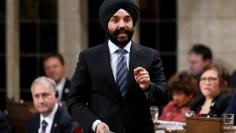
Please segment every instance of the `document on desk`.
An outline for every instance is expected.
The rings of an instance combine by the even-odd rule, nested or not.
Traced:
[[[183,130],[185,125],[187,125],[185,123],[181,122],[166,121],[157,120],[159,121],[156,123],[159,123],[158,128],[164,128],[168,130]]]
[[[165,133],[165,130],[156,130],[155,133]]]

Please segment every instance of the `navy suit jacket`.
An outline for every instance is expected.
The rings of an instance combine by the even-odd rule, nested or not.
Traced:
[[[52,124],[51,133],[72,133],[78,125],[77,126],[77,122],[74,121],[68,113],[67,111],[60,107],[58,107],[57,111],[54,117],[54,119]],[[31,117],[27,122],[27,133],[38,133],[38,129],[40,128],[40,113],[37,113]]]
[[[66,101],[68,97],[70,85],[71,84],[70,80],[66,78],[65,84],[64,84],[63,88],[61,101],[63,102],[67,102]]]
[[[156,50],[139,45],[132,42],[131,47],[128,80],[126,88],[126,93],[123,98],[116,83],[111,69],[109,48],[107,42],[103,44],[89,49],[80,53],[79,60],[71,84],[70,93],[68,99],[68,110],[76,121],[77,120],[84,130],[84,132],[91,132],[91,128],[94,121],[98,119],[108,124],[111,131],[118,133],[153,133],[154,131],[149,106],[151,101],[157,105],[165,105],[169,99],[169,91],[164,74],[161,60],[159,54]],[[133,72],[135,68],[140,66],[143,67],[150,73],[151,84],[146,92],[143,91],[135,81]]]

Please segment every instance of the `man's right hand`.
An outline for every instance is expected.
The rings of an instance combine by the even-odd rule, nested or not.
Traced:
[[[106,123],[102,122],[101,122],[97,125],[96,129],[96,133],[108,133],[106,132],[110,131],[109,127]]]

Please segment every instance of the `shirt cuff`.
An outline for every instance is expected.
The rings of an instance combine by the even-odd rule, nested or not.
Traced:
[[[96,128],[99,123],[103,121],[99,120],[95,120],[92,125],[92,131],[96,132]]]

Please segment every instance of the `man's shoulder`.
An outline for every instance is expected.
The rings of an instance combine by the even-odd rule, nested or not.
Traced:
[[[39,125],[40,121],[40,114],[38,113],[36,113],[32,115],[27,121],[27,128],[32,128],[38,125]]]
[[[64,131],[73,131],[78,125],[78,123],[74,120],[72,118],[69,114],[66,109],[62,107],[58,107],[56,115],[54,117],[54,123],[58,123],[59,124],[61,128],[63,128]]]
[[[72,117],[70,116],[66,109],[62,107],[58,107],[57,111],[55,115],[55,117],[58,121],[65,122],[69,122],[73,121]],[[60,119],[57,119],[58,118]]]
[[[137,42],[132,42],[132,47],[133,47],[138,50],[149,52],[154,53],[158,52],[158,50],[151,48],[142,44],[136,43]]]
[[[105,48],[109,46],[105,45],[107,44],[107,42],[103,42],[105,43],[99,44],[96,46],[86,49],[81,52],[83,54],[92,54],[97,52],[100,51],[100,50]]]
[[[40,119],[40,113],[39,114],[38,112],[34,114],[27,120],[30,121],[33,122],[31,121],[36,121]]]

